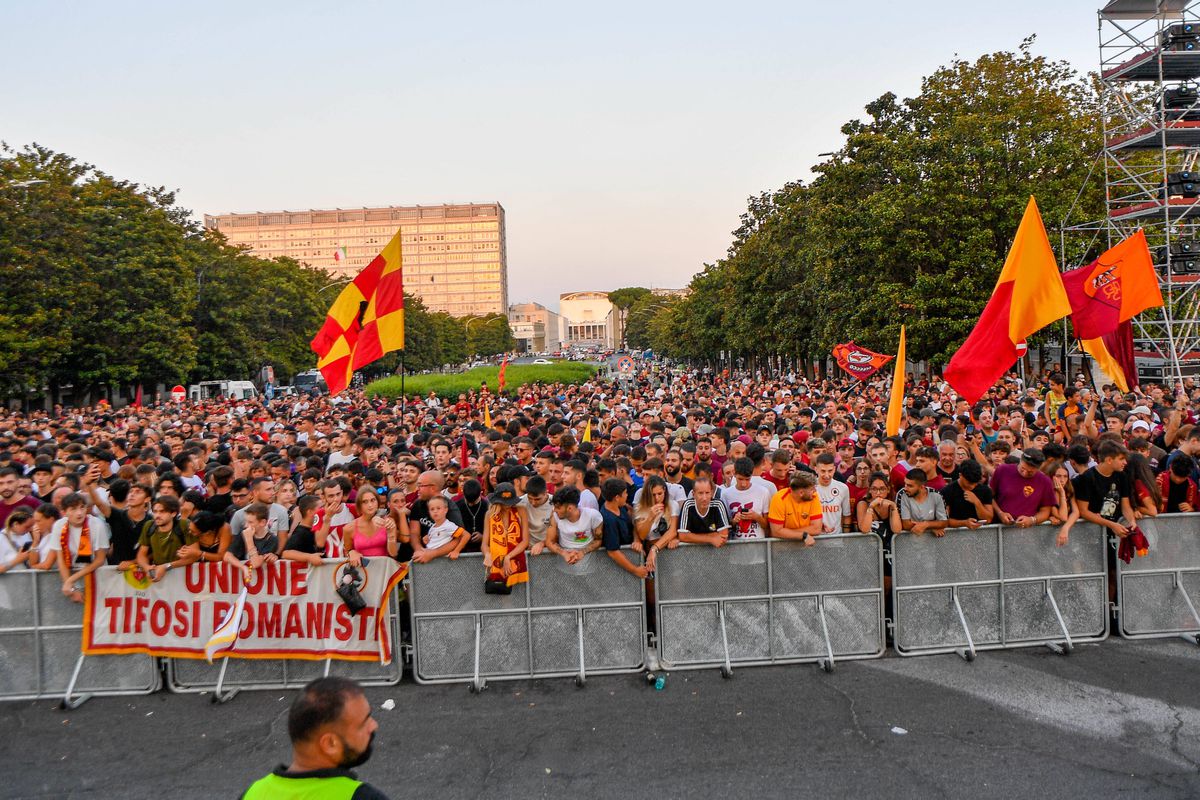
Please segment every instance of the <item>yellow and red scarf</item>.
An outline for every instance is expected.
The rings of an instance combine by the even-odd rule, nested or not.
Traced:
[[[87,516],[85,516],[81,526],[81,532],[77,554],[77,557],[89,557],[93,555]],[[70,545],[70,524],[68,520],[60,536],[60,546],[63,563],[69,566],[75,561],[71,558]]]
[[[526,555],[524,551],[512,559],[513,571],[506,579],[502,570],[503,554],[511,553],[523,541],[520,514],[514,507],[497,506],[489,528],[489,543],[494,565],[489,571],[488,580],[506,580],[506,585],[511,586],[528,581],[528,569]]]

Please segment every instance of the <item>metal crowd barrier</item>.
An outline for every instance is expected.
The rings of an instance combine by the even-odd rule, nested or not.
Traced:
[[[61,594],[62,580],[58,572],[18,569],[0,575],[0,700],[36,700],[60,698],[63,708],[76,708],[92,696],[126,696],[151,694],[161,688],[161,678],[156,658],[145,655],[118,655],[84,656],[81,652],[83,606],[72,602]]]
[[[549,553],[529,557],[529,582],[514,586],[510,596],[484,593],[485,572],[480,554],[463,554],[456,562],[444,557],[424,564],[413,563],[407,580],[412,619],[413,677],[420,684],[468,681],[473,692],[485,688],[487,679],[501,680],[574,676],[578,685],[583,686],[589,674],[639,673],[645,662],[645,584],[615,564],[603,551],[594,551],[576,565],[568,565],[560,556]],[[638,556],[627,549],[626,556],[637,563]]]
[[[403,670],[397,594],[393,592],[389,599],[391,613],[392,661],[387,665],[374,661],[349,661],[337,659],[247,659],[232,657],[221,658],[218,663],[210,664],[204,659],[165,658],[168,689],[174,693],[212,693],[213,703],[225,703],[242,690],[276,690],[299,689],[314,679],[331,675],[351,678],[366,686],[390,686],[400,682]]]
[[[1028,528],[989,526],[975,530],[951,528],[944,536],[900,534],[893,538],[894,649],[902,656],[954,652],[971,661],[978,650],[1046,646],[1062,654],[1070,651],[1075,643],[1101,641],[1108,636],[1106,549],[1105,531],[1095,524],[1079,522],[1072,528],[1067,546],[1055,547],[1058,526],[1045,525]]]
[[[1127,638],[1155,638],[1180,636],[1200,645],[1200,615],[1196,612],[1200,604],[1200,516],[1193,514],[1174,514],[1142,519],[1138,524],[1150,543],[1147,556],[1135,557],[1128,565],[1117,559],[1116,580],[1117,584],[1120,634]]]
[[[882,540],[871,534],[820,535],[810,548],[796,542],[768,539],[732,541],[720,548],[687,544],[658,553],[655,581],[658,653],[663,668],[720,667],[724,676],[731,677],[733,665],[818,663],[829,672],[837,659],[881,658],[885,650]]]

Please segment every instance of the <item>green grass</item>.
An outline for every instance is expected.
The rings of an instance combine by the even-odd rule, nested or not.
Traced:
[[[431,391],[443,398],[456,398],[458,394],[479,388],[485,380],[492,393],[498,389],[498,367],[478,367],[462,373],[414,375],[406,376],[403,390],[410,396],[415,394],[425,396]],[[549,365],[508,365],[506,372],[506,390],[511,392],[521,385],[531,383],[581,383],[592,377],[597,370],[593,364],[565,361],[558,361]],[[370,383],[365,389],[367,396],[399,397],[401,390],[401,380],[399,376],[390,376]]]

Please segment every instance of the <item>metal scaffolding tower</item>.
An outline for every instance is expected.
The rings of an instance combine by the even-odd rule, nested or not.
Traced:
[[[1196,0],[1113,0],[1098,12],[1100,62],[1099,85],[1104,144],[1102,153],[1106,219],[1072,226],[1064,223],[1064,232],[1089,234],[1091,245],[1074,251],[1091,257],[1142,228],[1154,257],[1166,306],[1141,315],[1135,322],[1135,345],[1140,371],[1146,378],[1168,381],[1200,373],[1200,175],[1196,172],[1200,150],[1200,17],[1192,7]]]

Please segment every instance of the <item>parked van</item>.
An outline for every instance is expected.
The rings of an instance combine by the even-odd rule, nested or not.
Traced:
[[[212,380],[189,386],[188,395],[190,402],[198,402],[215,399],[227,399],[231,398],[240,400],[257,399],[260,394],[251,381],[237,380]]]

